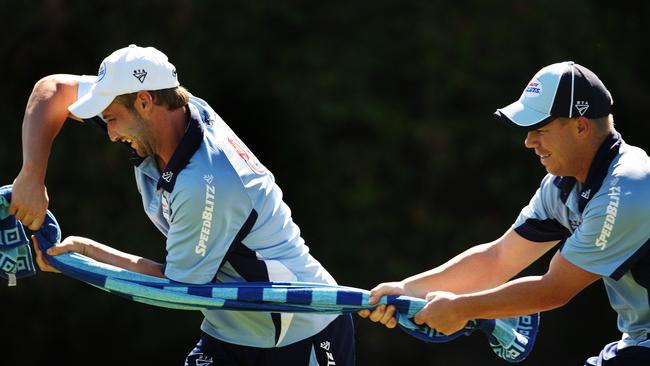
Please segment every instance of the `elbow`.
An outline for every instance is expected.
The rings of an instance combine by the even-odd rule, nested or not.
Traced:
[[[35,83],[33,90],[33,92],[40,93],[47,92],[51,92],[55,91],[59,87],[60,81],[57,75],[49,75],[42,78]]]
[[[77,82],[73,75],[57,74],[53,74],[42,78],[36,82],[28,101],[26,110],[26,114],[38,113],[40,111],[48,116],[52,114],[62,121],[69,115],[67,107],[76,100],[77,86]]]
[[[76,89],[73,88],[77,85],[77,80],[73,75],[61,74],[52,74],[42,78],[35,83],[32,94],[35,95],[44,95],[68,94],[74,90],[76,96]]]

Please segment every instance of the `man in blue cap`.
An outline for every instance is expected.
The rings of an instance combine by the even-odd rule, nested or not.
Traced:
[[[318,261],[311,256],[272,175],[206,102],[192,95],[179,84],[176,70],[163,53],[151,47],[143,48],[132,45],[116,51],[103,60],[97,76],[51,75],[36,83],[27,105],[23,126],[23,166],[14,183],[10,213],[34,231],[41,226],[48,203],[44,180],[50,149],[54,138],[68,117],[85,120],[105,128],[111,140],[129,145],[136,154],[135,178],[147,216],[166,237],[166,256],[164,264],[122,252],[87,238],[69,237],[50,249],[51,256],[71,251],[81,253],[96,260],[141,273],[168,278],[184,283],[293,281],[336,284],[333,278]],[[186,359],[185,365],[353,365],[355,360],[353,323],[350,315],[300,314],[205,310],[201,338]],[[42,270],[53,270],[44,260],[37,250],[37,262]]]
[[[503,236],[491,242],[474,246],[438,267],[397,282],[382,283],[372,290],[374,302],[384,295],[404,294],[428,299],[428,304],[415,318],[416,324],[424,323],[446,334],[460,330],[468,320],[478,318],[505,318],[554,309],[562,306],[590,284],[602,278],[612,307],[618,314],[618,326],[623,338],[605,346],[599,355],[586,360],[586,366],[650,365],[650,201],[650,158],[642,149],[626,144],[614,127],[611,95],[599,78],[587,68],[573,62],[561,62],[542,68],[527,85],[518,101],[496,111],[498,118],[526,132],[525,146],[533,150],[548,172],[534,196]],[[554,247],[559,247],[544,275],[511,279]],[[393,307],[380,306],[374,311],[362,310],[359,315],[393,328],[396,324]]]

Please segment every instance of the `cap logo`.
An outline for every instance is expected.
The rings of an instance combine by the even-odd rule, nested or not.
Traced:
[[[133,71],[133,76],[137,78],[140,82],[141,83],[143,83],[147,75],[147,73],[145,69],[137,69]]]
[[[106,67],[105,62],[102,62],[98,71],[98,73],[96,83],[102,80],[104,77],[106,73]]]
[[[176,69],[173,69],[172,72],[172,76],[173,78],[177,78],[177,73]]]
[[[588,101],[576,101],[575,107],[578,111],[581,116],[584,116],[589,107]]]
[[[532,98],[537,97],[541,94],[543,90],[542,87],[542,83],[537,79],[532,79],[527,86],[524,91],[524,96],[528,98]]]

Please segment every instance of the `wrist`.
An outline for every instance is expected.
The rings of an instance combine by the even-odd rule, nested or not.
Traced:
[[[23,162],[19,176],[23,176],[27,178],[32,181],[37,181],[43,184],[45,177],[45,168],[42,164],[38,164],[31,161],[23,161]]]
[[[465,295],[456,295],[454,300],[455,304],[455,308],[459,317],[469,320],[473,319],[482,318],[479,314],[480,313],[479,308],[476,304],[473,303],[471,296]]]
[[[76,253],[78,253],[85,256],[89,256],[88,254],[90,253],[89,246],[90,244],[84,240],[86,238],[81,237],[73,236],[66,239],[67,240],[71,240],[73,244],[73,248],[72,251]]]
[[[403,294],[407,296],[414,297],[422,298],[426,297],[426,293],[427,292],[423,293],[418,292],[417,288],[411,283],[405,280],[403,280],[399,282],[399,286],[401,287]]]

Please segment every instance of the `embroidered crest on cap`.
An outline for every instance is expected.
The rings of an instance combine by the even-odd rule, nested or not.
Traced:
[[[589,105],[588,101],[576,101],[575,107],[578,111],[581,116],[584,116],[589,107]]]
[[[137,69],[133,71],[133,76],[137,78],[140,82],[141,83],[143,83],[147,75],[147,73],[145,69]]]

